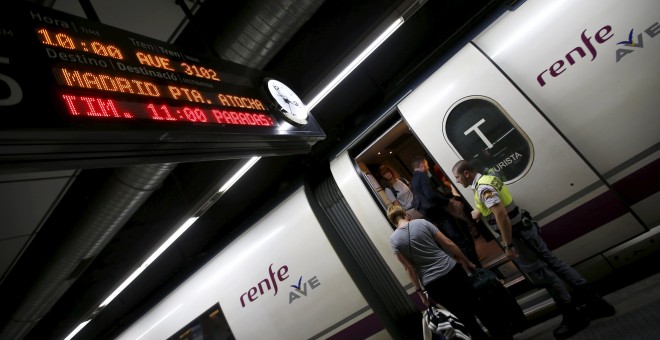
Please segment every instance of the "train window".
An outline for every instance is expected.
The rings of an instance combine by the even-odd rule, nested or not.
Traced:
[[[168,340],[226,340],[235,339],[224,315],[218,303],[217,303],[201,314],[194,320],[180,330],[175,334],[168,338]]]
[[[446,139],[462,159],[471,160],[482,172],[498,176],[508,183],[522,176],[531,165],[533,157],[533,149],[526,135],[516,125],[499,105],[490,98],[482,97],[469,97],[454,105],[447,116],[444,124]]]

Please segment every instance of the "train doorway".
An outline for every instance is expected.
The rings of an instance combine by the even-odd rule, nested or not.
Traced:
[[[451,207],[448,211],[460,227],[461,233],[468,242],[472,242],[476,251],[480,265],[494,271],[515,296],[527,292],[532,288],[516,265],[506,257],[494,233],[482,221],[473,221],[470,217],[470,212],[473,208],[468,200],[457,190],[450,174],[444,172],[422,143],[418,140],[404,121],[400,119],[372,141],[362,150],[357,150],[357,155],[354,159],[367,187],[385,215],[388,208],[397,197],[393,195],[391,186],[382,174],[383,166],[391,170],[393,176],[409,186],[413,173],[413,168],[411,164],[413,158],[422,156],[429,162],[429,171],[428,175],[434,187],[441,195],[450,199]]]

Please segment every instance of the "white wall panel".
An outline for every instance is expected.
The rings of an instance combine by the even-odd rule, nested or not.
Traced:
[[[660,142],[660,123],[657,112],[660,102],[658,91],[660,87],[660,2],[656,0],[634,0],[630,1],[602,0],[571,1],[559,0],[530,0],[521,5],[516,11],[510,12],[475,39],[476,44],[485,51],[568,137],[600,172],[606,172]],[[543,77],[546,84],[542,87],[536,78],[560,59],[565,66],[556,68],[558,75],[552,78],[548,70]],[[586,54],[582,59],[573,51],[574,64],[570,65],[565,55],[579,46]],[[632,29],[635,47],[619,43],[628,39]],[[595,34],[604,27],[612,27],[601,32],[601,44]],[[617,54],[623,51],[633,51],[617,59]],[[588,50],[587,42],[593,46],[593,53]]]

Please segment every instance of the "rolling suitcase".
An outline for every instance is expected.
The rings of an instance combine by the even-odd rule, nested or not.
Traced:
[[[494,273],[487,269],[479,268],[470,277],[474,289],[476,293],[479,304],[479,311],[478,316],[483,325],[491,331],[499,334],[491,334],[497,337],[506,338],[525,329],[526,322],[526,318],[522,310],[513,296],[508,291]]]

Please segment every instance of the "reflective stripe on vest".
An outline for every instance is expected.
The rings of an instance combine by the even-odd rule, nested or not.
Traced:
[[[508,207],[513,201],[513,199],[507,188],[501,180],[497,177],[489,175],[482,175],[482,177],[477,181],[477,185],[475,187],[474,200],[477,208],[483,216],[489,216],[492,212],[481,200],[478,189],[480,185],[488,185],[494,188],[497,192],[501,202],[507,207],[507,212],[509,207]]]

